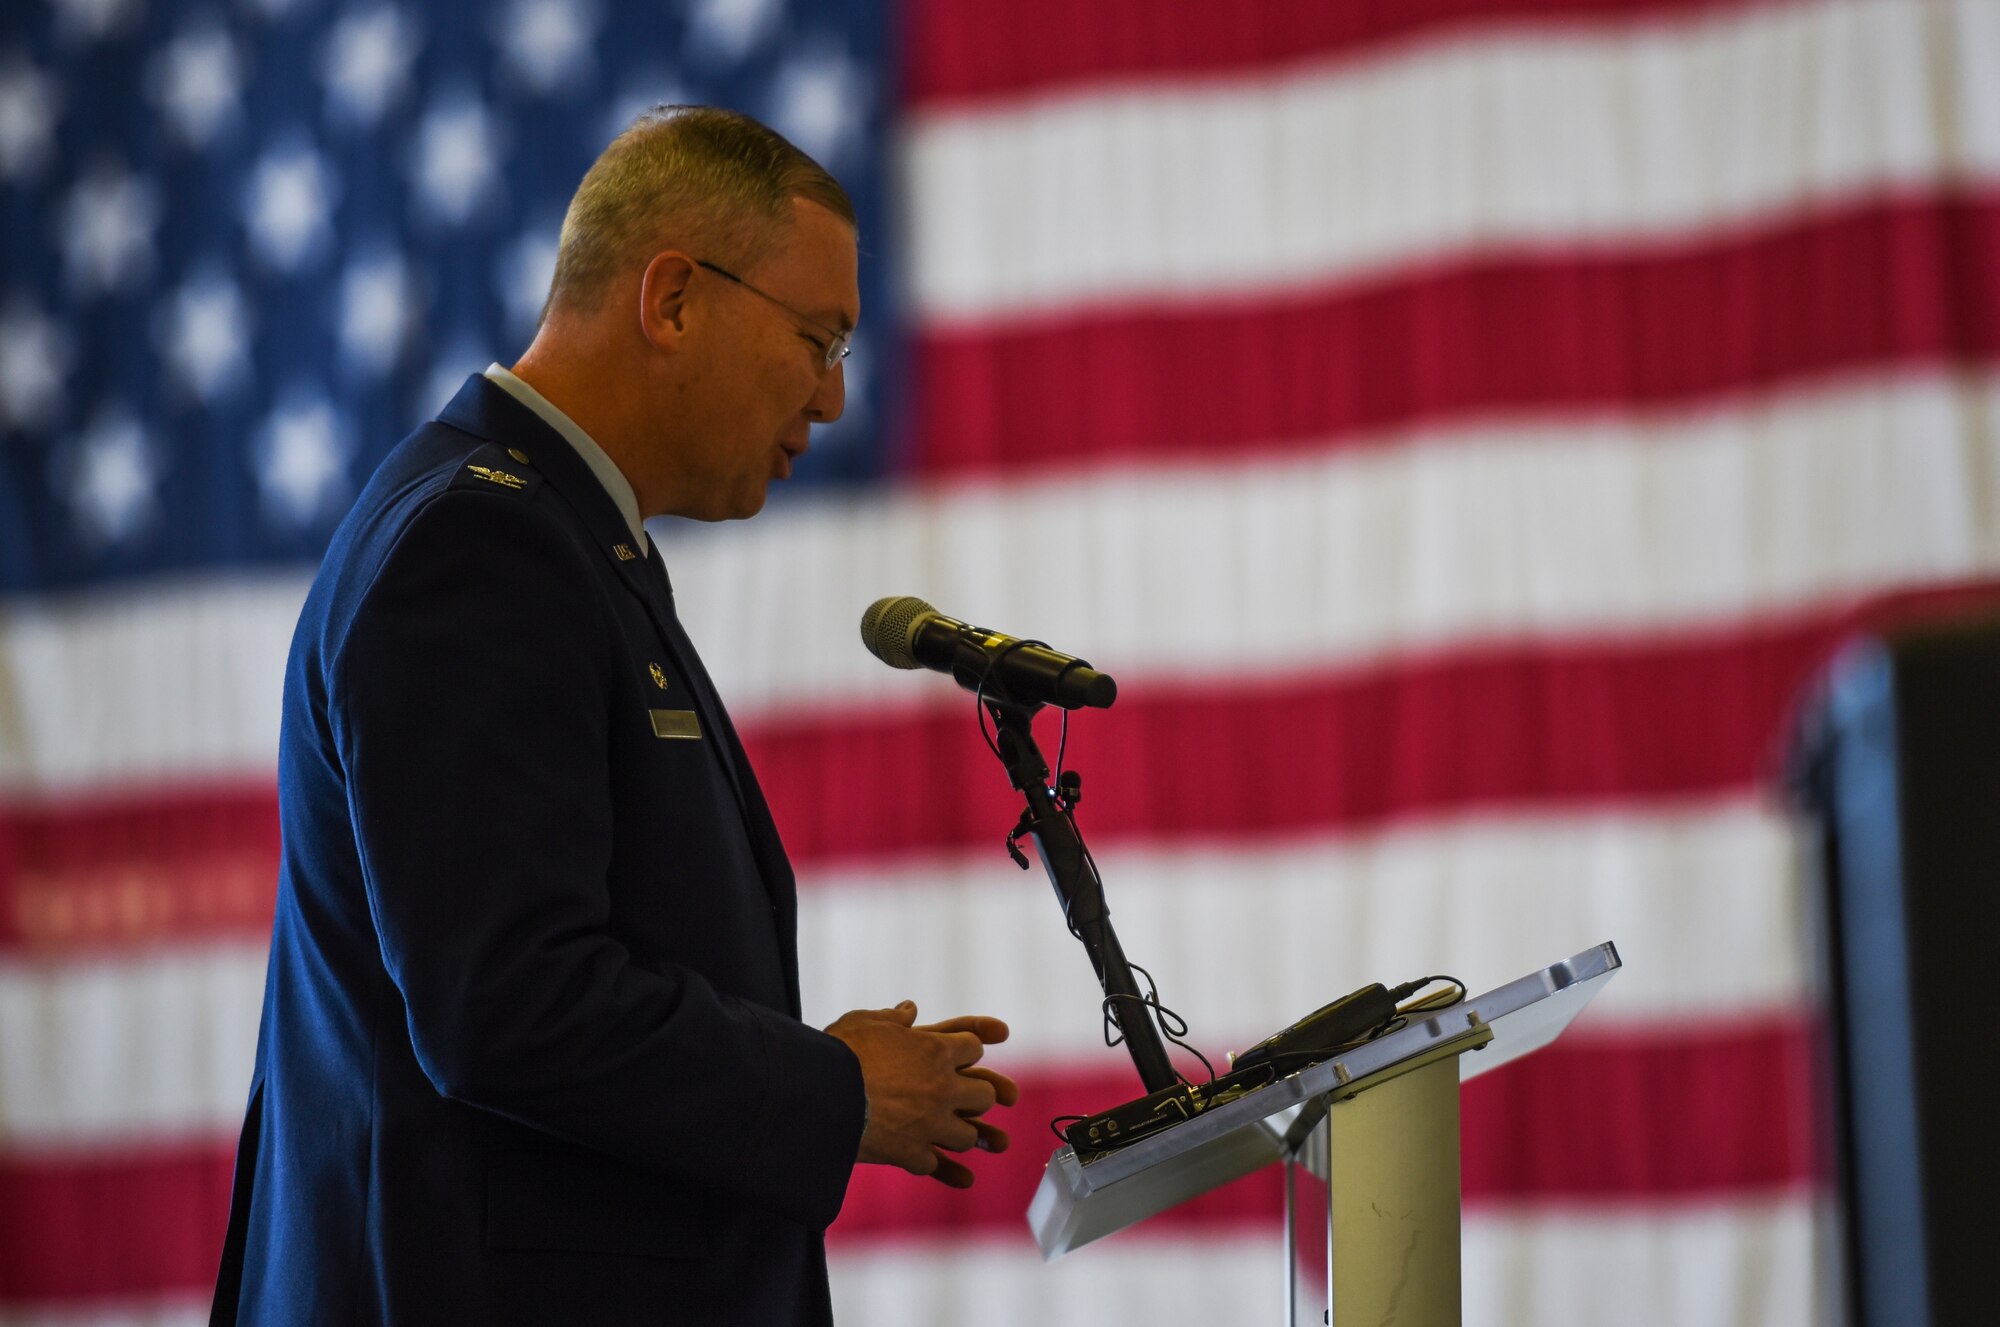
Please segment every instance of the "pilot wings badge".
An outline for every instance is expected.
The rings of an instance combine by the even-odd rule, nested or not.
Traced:
[[[466,468],[480,478],[507,488],[519,490],[525,487],[527,481],[521,477],[508,472],[476,464],[470,464]]]

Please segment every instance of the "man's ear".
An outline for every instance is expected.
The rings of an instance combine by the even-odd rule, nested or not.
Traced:
[[[690,289],[696,269],[695,261],[679,251],[669,250],[655,254],[641,276],[640,311],[642,330],[648,341],[664,351],[674,349],[686,331]]]

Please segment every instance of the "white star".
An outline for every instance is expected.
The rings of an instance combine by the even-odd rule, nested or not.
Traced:
[[[136,417],[121,407],[100,408],[72,450],[58,462],[57,477],[74,512],[84,544],[95,547],[127,543],[151,525],[158,512],[155,491],[163,468],[159,454]]]
[[[330,237],[329,217],[339,188],[321,154],[309,145],[293,142],[267,151],[255,166],[245,196],[245,220],[255,247],[264,259],[279,270],[290,271],[316,255]]]
[[[346,496],[347,448],[340,425],[328,400],[310,389],[292,388],[266,420],[253,445],[255,462],[262,503],[267,514],[284,524],[302,528]]]
[[[60,402],[71,349],[59,325],[27,300],[12,300],[0,317],[0,425],[26,431],[44,429],[53,421]]]
[[[823,165],[832,168],[862,124],[871,90],[858,65],[839,47],[820,42],[801,55],[788,58],[774,75],[768,120],[779,132]]]
[[[591,81],[593,68],[592,45],[601,16],[592,0],[512,0],[492,20],[490,30],[512,72],[533,92],[545,96],[566,84],[571,91]]]
[[[153,260],[152,232],[160,214],[156,193],[146,181],[109,159],[97,163],[73,186],[59,210],[57,241],[64,250],[66,277],[74,292],[86,296],[115,291],[147,275]]]
[[[139,17],[141,6],[139,0],[54,0],[57,33],[67,42],[94,41],[110,36],[131,26]]]
[[[220,129],[238,117],[243,71],[238,51],[227,31],[219,26],[184,31],[155,56],[147,72],[148,91],[184,143],[195,148],[205,147]]]
[[[419,125],[411,166],[421,205],[427,215],[453,225],[464,223],[478,207],[495,182],[500,144],[498,127],[482,102],[468,95],[454,95],[433,103]]]
[[[39,71],[21,55],[14,52],[0,66],[0,180],[22,179],[37,173],[47,161],[53,149],[53,127],[61,106],[61,91],[57,82]]]
[[[380,375],[393,365],[400,355],[410,327],[415,300],[409,268],[401,256],[392,252],[375,252],[352,262],[343,273],[339,333],[344,358],[370,376]]]
[[[204,271],[185,282],[161,310],[155,334],[161,353],[178,382],[196,399],[208,405],[228,389],[247,378],[249,367],[247,348],[247,312],[237,284],[221,271]]]
[[[321,52],[320,72],[327,85],[329,118],[364,127],[374,125],[407,89],[412,66],[423,40],[418,22],[403,10],[384,4],[346,14],[334,25]]]
[[[542,224],[529,227],[496,255],[493,274],[495,289],[505,309],[510,330],[524,336],[532,335],[538,326],[554,272],[558,253],[559,223],[552,218]]]
[[[739,62],[775,29],[783,8],[783,0],[694,0],[690,16],[687,49],[691,56],[705,63],[735,64]]]

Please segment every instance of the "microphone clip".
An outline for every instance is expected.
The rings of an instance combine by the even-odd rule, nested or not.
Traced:
[[[1006,837],[1006,848],[1009,855],[1018,867],[1024,871],[1029,870],[1031,865],[1027,855],[1020,847],[1018,841],[1022,836],[1032,832],[1034,825],[1032,813],[1024,808],[1017,823]]]

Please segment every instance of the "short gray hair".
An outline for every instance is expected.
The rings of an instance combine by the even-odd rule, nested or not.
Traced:
[[[587,312],[597,307],[616,273],[665,246],[684,248],[698,258],[740,268],[753,266],[776,246],[790,220],[790,199],[802,198],[826,208],[851,226],[856,223],[852,201],[833,175],[782,136],[747,115],[716,107],[661,105],[644,112],[604,150],[586,173],[569,206],[562,227],[554,276],[544,316],[557,309]]]

